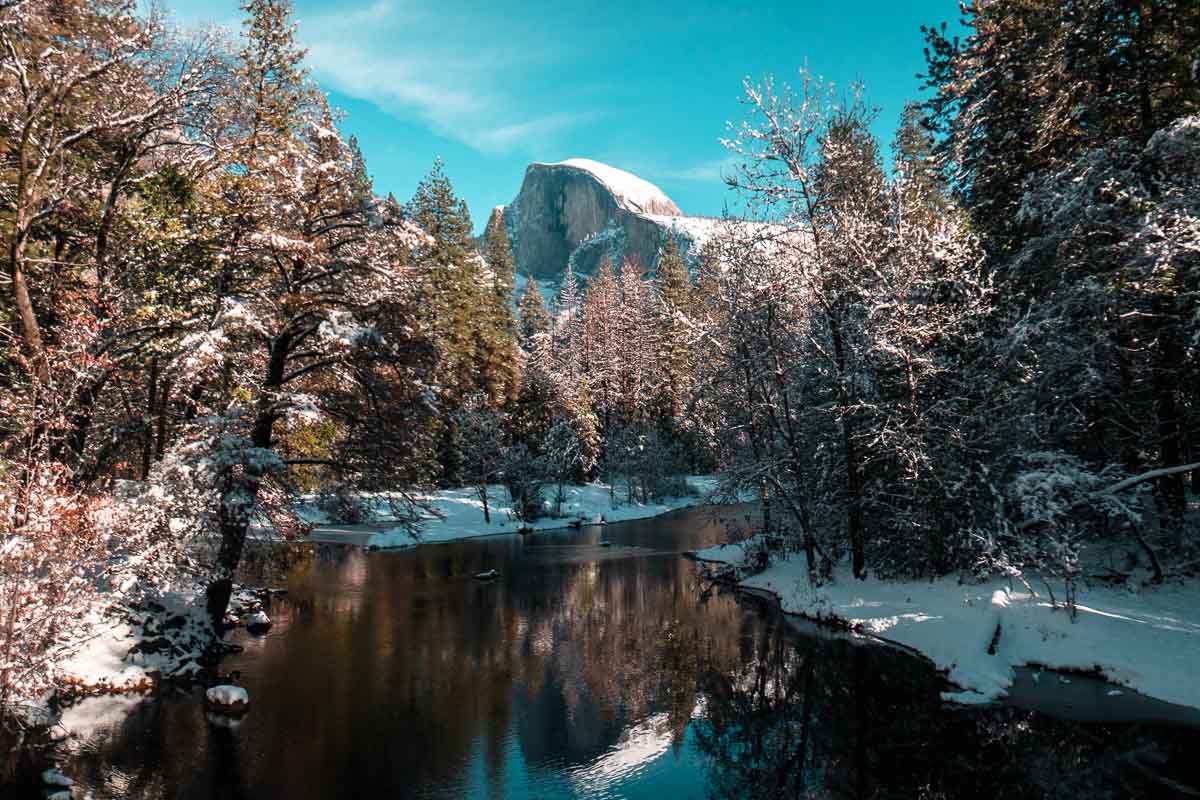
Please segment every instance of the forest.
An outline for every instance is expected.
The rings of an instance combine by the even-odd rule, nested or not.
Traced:
[[[718,475],[716,502],[753,498],[763,507],[763,561],[797,556],[817,585],[846,563],[855,578],[1056,577],[1070,589],[1088,568],[1081,554],[1098,539],[1127,541],[1136,567],[1154,584],[1197,576],[1200,560],[1200,7],[1192,0],[978,0],[964,5],[956,36],[945,23],[926,27],[924,91],[907,106],[891,143],[876,140],[869,87],[833,87],[814,74],[746,80],[743,118],[722,141],[738,165],[726,178],[745,210],[720,222],[701,251],[684,253],[668,232],[655,264],[605,261],[593,275],[566,274],[553,298],[517,274],[503,217],[493,217],[481,234],[439,159],[407,200],[376,196],[362,151],[307,70],[287,0],[246,0],[241,32],[178,28],[165,13],[125,0],[0,0],[0,709],[8,747],[61,677],[58,666],[104,616],[138,613],[163,593],[189,587],[208,622],[208,659],[220,655],[223,624],[246,547],[263,531],[300,538],[309,526],[294,507],[307,494],[348,520],[362,515],[358,498],[383,491],[411,515],[420,489],[476,486],[487,514],[490,487],[504,486],[522,520],[552,513],[565,483],[601,480],[634,501],[678,494],[686,474]]]

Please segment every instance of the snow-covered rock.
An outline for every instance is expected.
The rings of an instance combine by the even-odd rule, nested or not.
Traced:
[[[245,618],[245,624],[247,631],[253,634],[262,634],[267,632],[272,626],[272,621],[265,612],[260,610],[251,614]]]
[[[560,280],[568,264],[578,275],[591,275],[606,255],[617,266],[625,256],[636,258],[648,272],[654,269],[667,233],[673,231],[683,253],[699,251],[692,243],[710,237],[719,220],[689,217],[657,186],[630,173],[590,159],[574,158],[555,163],[532,163],[527,169],[520,191],[512,203],[502,209],[519,272],[553,284]]]
[[[44,771],[41,775],[42,783],[48,786],[65,787],[70,787],[74,785],[74,781],[58,770],[52,768]]]
[[[248,692],[243,687],[226,684],[212,687],[206,691],[206,704],[209,710],[215,712],[229,714],[241,713],[248,710],[249,704]]]

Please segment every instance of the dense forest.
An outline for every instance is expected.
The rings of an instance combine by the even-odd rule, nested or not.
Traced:
[[[1072,582],[1083,546],[1099,536],[1127,539],[1157,580],[1200,570],[1194,499],[1200,488],[1200,9],[1193,0],[978,0],[963,7],[962,38],[937,25],[926,30],[926,92],[907,106],[889,150],[871,134],[876,114],[863,87],[847,93],[804,73],[792,87],[769,79],[745,83],[745,119],[725,143],[739,164],[728,180],[748,212],[721,222],[701,252],[684,254],[668,233],[655,264],[605,262],[589,277],[567,271],[555,298],[518,279],[503,217],[493,216],[481,237],[439,160],[406,202],[376,196],[361,150],[307,73],[286,0],[247,0],[241,36],[186,30],[125,0],[0,0],[0,239],[4,240],[0,335],[0,704],[7,718],[57,682],[56,665],[101,613],[124,613],[167,589],[193,585],[218,637],[249,533],[265,527],[291,537],[305,530],[292,505],[309,492],[349,519],[363,493],[386,492],[403,506],[418,487],[477,486],[486,514],[489,487],[505,486],[523,519],[551,513],[564,483],[600,479],[632,501],[678,493],[684,474],[717,473],[723,500],[761,500],[770,553],[801,553],[815,582],[845,559],[856,576],[1053,575]]]

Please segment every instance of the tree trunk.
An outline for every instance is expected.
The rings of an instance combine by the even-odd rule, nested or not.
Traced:
[[[21,324],[22,336],[33,363],[35,376],[42,384],[49,383],[49,367],[45,354],[43,341],[23,267],[24,245],[25,233],[20,230],[21,225],[19,221],[10,248],[10,274],[13,296]]]
[[[158,357],[153,357],[151,361],[149,370],[146,402],[142,435],[142,459],[141,480],[147,480],[150,472],[153,454],[154,432],[152,424],[157,406],[158,376]]]
[[[218,515],[221,540],[217,561],[216,578],[208,583],[206,590],[207,610],[214,629],[220,637],[224,631],[224,619],[232,592],[232,583],[241,559],[247,533],[249,519],[248,515],[253,502],[243,505],[245,494],[256,499],[259,485],[257,480],[238,481],[222,494]]]
[[[168,378],[164,382],[158,398],[158,406],[156,410],[155,442],[154,447],[154,461],[161,461],[165,453],[167,433],[167,412],[171,391],[173,387],[172,381]]]
[[[264,476],[261,467],[245,463],[242,475],[229,474],[219,502],[218,517],[221,540],[216,567],[216,575],[206,588],[207,609],[215,629],[219,632],[223,631],[223,622],[231,595],[233,578],[240,564],[250,519]],[[273,427],[278,416],[273,400],[282,386],[292,338],[285,334],[272,341],[265,379],[259,396],[251,440],[254,447],[269,450],[273,443]]]

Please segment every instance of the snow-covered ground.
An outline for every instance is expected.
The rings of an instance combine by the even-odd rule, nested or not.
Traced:
[[[115,619],[96,610],[92,612],[89,638],[72,646],[73,654],[59,665],[59,670],[66,683],[88,691],[107,690],[129,691],[148,688],[156,675],[193,675],[199,671],[200,649],[207,640],[209,629],[205,610],[192,592],[158,596],[160,612],[144,612],[145,624],[137,625],[126,619]],[[160,646],[145,647],[152,642]]]
[[[1079,614],[1073,623],[1065,608],[1053,608],[1044,589],[1036,596],[999,578],[982,584],[963,584],[951,576],[933,581],[909,582],[854,579],[847,566],[836,570],[831,582],[816,588],[809,582],[803,556],[775,563],[765,571],[741,581],[742,586],[776,595],[784,611],[815,619],[844,621],[862,632],[912,648],[932,660],[962,691],[945,694],[947,700],[963,703],[987,702],[1003,697],[1014,678],[1013,668],[1032,663],[1059,670],[1095,671],[1108,680],[1171,703],[1200,708],[1200,583],[1193,581],[1135,590],[1105,586],[1079,587],[1076,599]],[[702,560],[739,565],[744,557],[744,548],[735,545],[707,549],[694,554]],[[1055,598],[1063,600],[1062,586],[1056,585]],[[999,625],[994,654],[988,653]]]
[[[760,537],[756,535],[740,541],[715,545],[711,547],[695,551],[690,554],[698,560],[718,564],[726,564],[739,569],[744,565],[749,554],[760,542]]]
[[[515,517],[507,488],[492,485],[489,489],[490,524],[484,521],[482,502],[474,488],[453,489],[414,495],[426,508],[417,524],[416,536],[407,526],[399,526],[373,533],[367,541],[367,546],[376,549],[390,549],[483,536],[516,532],[525,524]],[[619,489],[614,502],[608,485],[603,483],[569,484],[565,487],[560,516],[547,516],[527,524],[534,530],[561,529],[578,520],[588,523],[613,522],[654,517],[677,509],[706,503],[716,484],[715,478],[693,475],[687,479],[689,493],[685,496],[647,504],[627,502]],[[373,518],[386,521],[394,515],[386,495],[366,499]],[[544,496],[552,508],[555,488],[551,486],[544,489]],[[314,522],[323,523],[318,514],[306,512]]]

